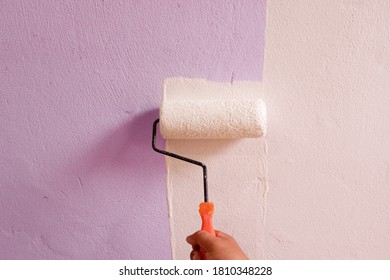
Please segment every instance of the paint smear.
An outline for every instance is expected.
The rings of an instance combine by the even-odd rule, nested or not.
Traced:
[[[209,191],[209,199],[215,203],[214,227],[234,236],[250,259],[259,259],[262,255],[261,251],[266,202],[267,182],[266,153],[266,142],[264,137],[230,140],[181,140],[169,139],[165,142],[167,150],[204,162],[208,169]],[[167,171],[167,189],[171,235],[171,240],[173,259],[188,259],[191,249],[184,239],[188,236],[201,228],[201,220],[198,213],[199,204],[203,199],[203,192],[202,169],[198,166],[168,157],[166,157]],[[164,84],[164,101],[185,100],[193,101],[211,98],[261,98],[262,92],[261,83],[253,82],[218,83],[199,79],[172,78],[166,80]]]

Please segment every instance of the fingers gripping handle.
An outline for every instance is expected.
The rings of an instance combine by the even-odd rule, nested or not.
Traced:
[[[201,229],[205,231],[206,231],[214,236],[216,236],[213,226],[212,221],[214,210],[214,204],[211,202],[204,202],[199,204],[199,213],[201,217],[202,221],[202,225]],[[201,256],[202,259],[205,260],[205,252],[204,248],[200,248]]]

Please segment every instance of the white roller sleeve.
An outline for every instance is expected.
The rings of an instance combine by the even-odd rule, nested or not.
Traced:
[[[264,102],[260,99],[230,99],[224,100],[183,101],[164,101],[160,109],[160,130],[163,137],[171,139],[218,139],[241,138],[253,138],[265,135],[266,131],[266,107]]]

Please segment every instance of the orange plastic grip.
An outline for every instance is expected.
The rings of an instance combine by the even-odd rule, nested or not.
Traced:
[[[201,217],[202,220],[202,224],[201,229],[206,231],[214,236],[216,236],[213,226],[212,221],[214,210],[214,204],[211,202],[204,202],[199,204],[199,213]],[[202,247],[201,249],[200,247],[201,257],[204,261],[205,258],[205,251]]]

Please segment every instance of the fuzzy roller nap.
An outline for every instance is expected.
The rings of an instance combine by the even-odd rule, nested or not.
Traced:
[[[202,229],[215,236],[215,232],[212,223],[212,219],[214,211],[214,204],[208,201],[207,172],[206,165],[201,162],[157,148],[155,144],[157,125],[160,121],[160,130],[163,137],[167,139],[218,139],[241,138],[252,138],[262,136],[266,134],[266,108],[264,102],[260,99],[215,99],[213,100],[191,101],[186,100],[178,101],[164,101],[160,109],[160,118],[155,121],[153,125],[153,136],[152,145],[154,150],[165,155],[194,164],[202,167],[203,171],[204,193],[204,202],[200,203],[199,212],[202,219]],[[205,250],[201,248],[202,259],[205,259]]]
[[[217,139],[240,138],[249,138],[260,137],[266,133],[266,112],[265,103],[260,99],[229,99],[227,100],[175,101],[163,102],[160,111],[161,133],[164,138],[171,139]]]

